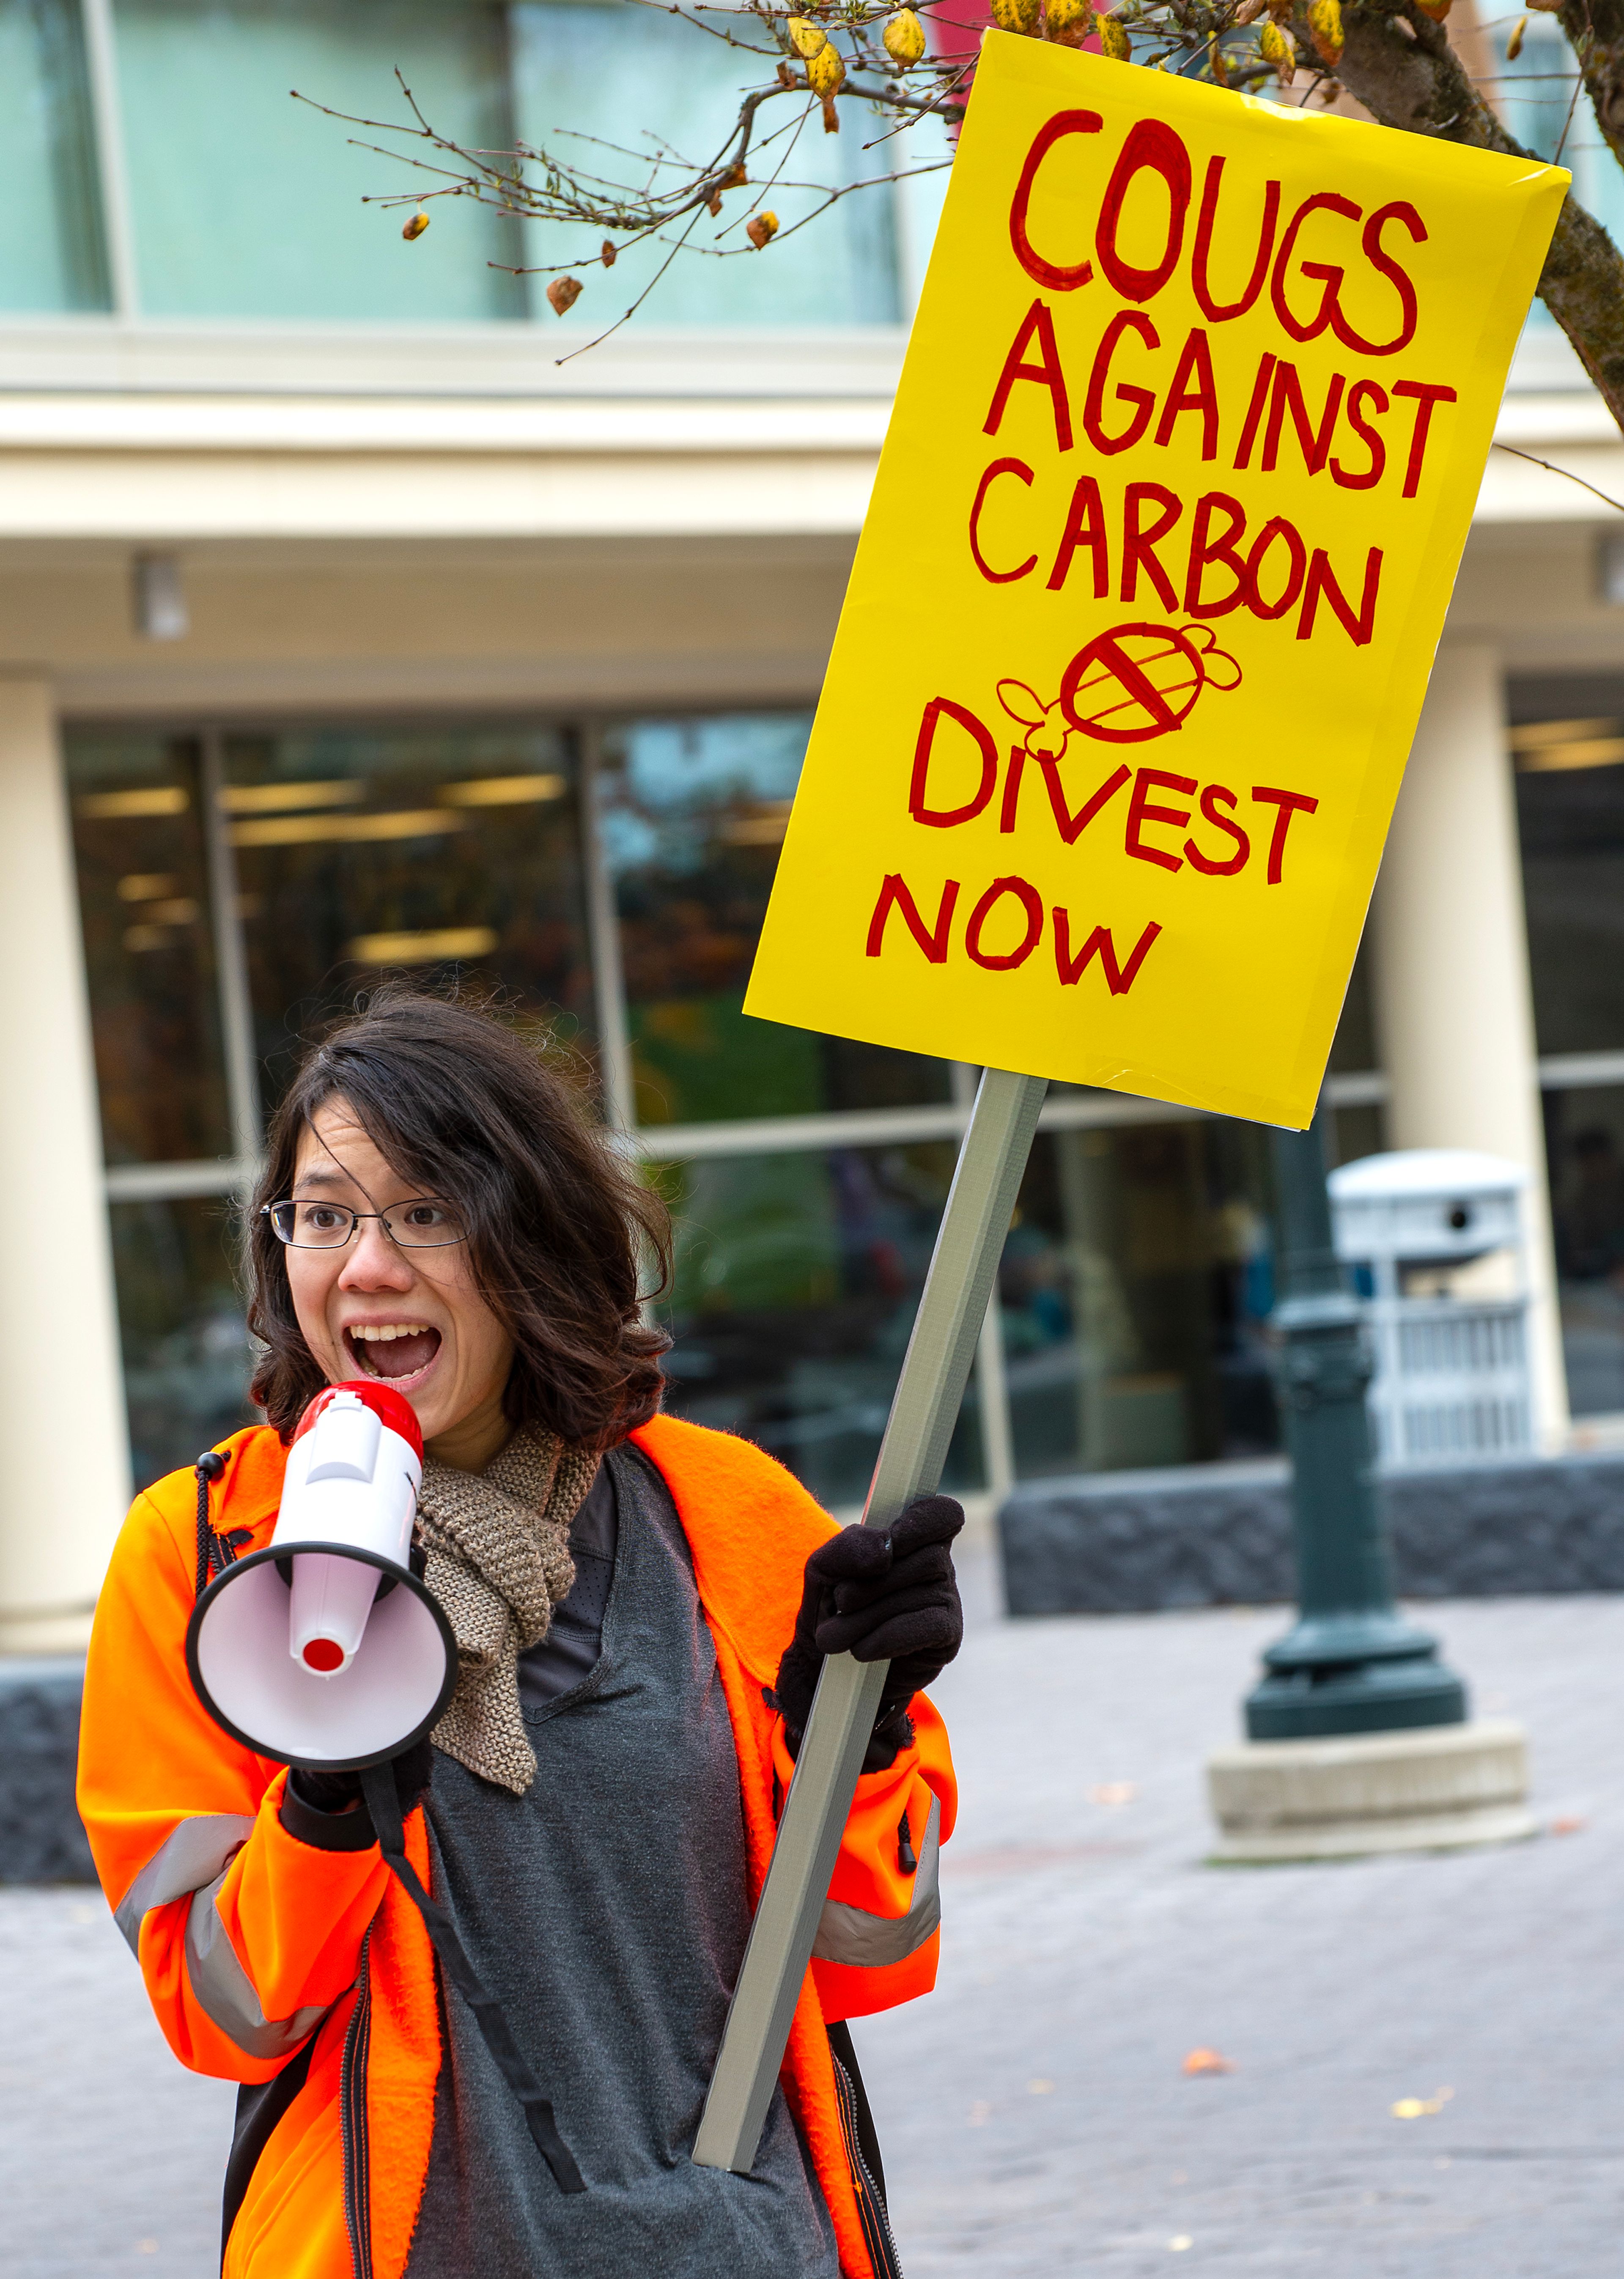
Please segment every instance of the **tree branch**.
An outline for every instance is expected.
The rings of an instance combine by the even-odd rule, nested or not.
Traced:
[[[793,14],[789,0],[724,0],[698,14],[679,0],[641,0],[748,57],[751,73],[775,65],[771,78],[746,90],[728,139],[709,161],[694,162],[650,136],[648,151],[615,154],[648,168],[641,187],[624,186],[563,162],[555,149],[471,151],[437,133],[401,81],[412,123],[346,119],[346,123],[401,139],[405,164],[433,184],[427,196],[464,196],[512,216],[612,233],[604,260],[641,240],[683,241],[701,207],[715,216],[772,143],[797,138],[822,107],[825,127],[854,103],[887,124],[880,141],[932,113],[954,125],[962,115],[975,50],[932,53],[913,19],[912,62],[885,45],[900,20],[896,0],[801,0],[805,14]],[[1270,0],[1263,20],[1261,0],[1115,0],[1115,51],[1135,59],[1247,89],[1274,74],[1259,42],[1283,17],[1291,18],[1299,68],[1314,74],[1308,93],[1331,100],[1340,81],[1377,122],[1405,131],[1528,159],[1475,88],[1444,30],[1411,0],[1344,0],[1344,45],[1339,58],[1320,69],[1306,0]],[[1620,426],[1624,429],[1624,257],[1598,221],[1568,196],[1537,288]],[[1604,136],[1624,165],[1624,0],[1562,0],[1561,18]],[[1092,31],[1095,19],[1074,0],[991,0],[1002,21],[1019,16],[1033,35],[1076,43]],[[770,171],[775,186],[818,192],[818,213],[862,184],[791,183],[784,180],[785,150]],[[761,106],[788,96],[794,117],[770,134],[757,133]],[[379,203],[419,203],[411,190],[384,196]],[[731,258],[744,245],[690,248]],[[917,16],[928,19],[935,0],[919,0]],[[968,28],[955,18],[945,29],[955,36]],[[824,68],[838,58],[831,92]]]
[[[1349,9],[1345,18],[1345,46],[1337,67],[1342,81],[1380,124],[1521,158],[1533,157],[1507,132],[1470,81],[1443,27],[1405,0],[1397,11],[1369,5]],[[1624,258],[1600,224],[1570,195],[1565,202],[1536,290],[1572,343],[1620,427],[1624,428]]]
[[[1624,167],[1624,6],[1620,0],[1565,0],[1559,17],[1576,58],[1600,130],[1620,165]]]

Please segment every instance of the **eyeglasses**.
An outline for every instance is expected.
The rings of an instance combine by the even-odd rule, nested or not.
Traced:
[[[375,1218],[396,1246],[410,1249],[453,1246],[467,1239],[467,1228],[463,1216],[455,1206],[436,1199],[414,1199],[394,1205],[386,1212],[360,1212],[325,1201],[285,1201],[262,1207],[262,1215],[268,1217],[275,1235],[285,1246],[325,1250],[341,1249],[349,1242],[363,1220]]]

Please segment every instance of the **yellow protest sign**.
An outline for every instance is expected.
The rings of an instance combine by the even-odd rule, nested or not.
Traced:
[[[1563,171],[1259,100],[1003,33],[986,41],[745,1006],[751,1015],[882,1043],[1301,1127],[1311,1116],[1475,497],[1505,373],[1567,184]]]

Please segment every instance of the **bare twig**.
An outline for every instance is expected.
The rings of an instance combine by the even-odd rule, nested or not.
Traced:
[[[931,116],[954,128],[962,119],[979,52],[975,26],[933,13],[949,0],[638,0],[741,58],[738,111],[715,154],[697,161],[651,133],[630,150],[561,125],[547,145],[495,151],[470,149],[438,131],[398,73],[405,115],[394,121],[359,117],[316,103],[321,113],[356,130],[355,146],[405,165],[410,183],[369,197],[385,208],[462,197],[510,219],[607,237],[617,254],[648,242],[663,249],[657,269],[611,333],[644,305],[680,251],[732,259],[762,249],[741,242],[741,225],[771,194],[793,192],[808,208],[776,233],[793,236],[860,188],[885,188],[951,163],[932,153],[894,171],[839,182],[792,180],[789,161],[820,107],[827,125],[855,105],[879,130],[859,146],[866,156]],[[1581,92],[1587,94],[1603,137],[1624,165],[1624,0],[1560,0],[1559,17],[1576,68],[1470,78],[1443,26],[1415,0],[1342,0],[1342,51],[1307,23],[1308,0],[1270,0],[1266,19],[1237,21],[1257,0],[1113,0],[1114,35],[1127,35],[1132,62],[1252,92],[1275,76],[1259,43],[1274,22],[1290,26],[1299,59],[1304,103],[1342,86],[1381,124],[1439,139],[1528,157],[1489,106],[1483,89],[1541,83],[1571,91],[1558,156],[1572,136]],[[1624,259],[1602,226],[1569,196],[1538,288],[1620,424],[1624,426]],[[1076,41],[1092,27],[1051,0],[1032,0],[1031,36]],[[701,212],[713,214],[747,182],[750,193],[709,244],[696,242]],[[562,260],[510,270],[515,275],[557,274],[571,265]],[[793,115],[770,127],[762,113],[773,104]],[[1000,11],[1007,22],[1024,0],[1007,0]]]
[[[1589,492],[1611,508],[1624,514],[1624,502],[1613,497],[1574,472],[1515,447],[1497,441],[1493,448],[1564,478]]]

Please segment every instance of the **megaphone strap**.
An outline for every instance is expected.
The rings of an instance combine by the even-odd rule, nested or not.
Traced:
[[[196,1460],[195,1469],[197,1483],[196,1523],[196,1574],[195,1596],[201,1598],[213,1576],[233,1563],[241,1546],[250,1539],[251,1531],[244,1529],[217,1535],[211,1527],[210,1486],[225,1474],[226,1459],[215,1451],[207,1451]]]
[[[499,2003],[485,1986],[467,1954],[451,1919],[426,1891],[405,1852],[403,1830],[391,1764],[368,1766],[359,1773],[362,1791],[385,1860],[421,1915],[447,1975],[474,2016],[489,2053],[521,2106],[529,2131],[561,2191],[570,2194],[586,2191],[585,2182],[557,2128],[552,2106],[515,2039]]]
[[[200,1597],[208,1585],[212,1570],[219,1564],[218,1539],[214,1536],[210,1523],[209,1491],[211,1484],[221,1477],[226,1468],[225,1460],[215,1451],[207,1451],[195,1461],[195,1469],[197,1485],[196,1503],[196,1565],[195,1596]]]

